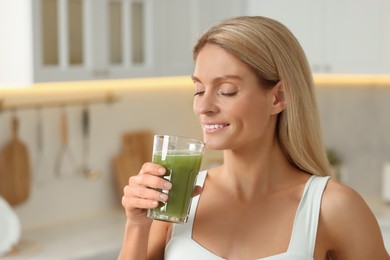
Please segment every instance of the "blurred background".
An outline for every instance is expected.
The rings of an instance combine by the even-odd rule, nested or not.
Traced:
[[[389,251],[390,245],[390,121],[390,20],[390,2],[386,0],[342,0],[338,1],[310,0],[283,1],[278,0],[13,0],[0,0],[0,193],[8,205],[7,209],[19,222],[20,228],[1,227],[0,231],[15,233],[13,241],[7,249],[0,236],[0,259],[116,259],[121,243],[125,219],[120,200],[123,182],[146,158],[139,152],[149,148],[135,141],[150,137],[151,133],[175,134],[201,138],[201,130],[192,112],[193,87],[189,76],[193,71],[192,47],[197,38],[209,27],[224,18],[241,15],[263,15],[277,19],[289,27],[301,43],[306,53],[314,75],[324,138],[336,177],[359,192],[371,207],[379,222]],[[209,168],[221,163],[221,153],[207,151],[202,168]],[[6,220],[0,219],[5,227]]]

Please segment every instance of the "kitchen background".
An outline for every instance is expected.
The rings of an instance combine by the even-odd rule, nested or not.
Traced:
[[[114,161],[123,151],[123,136],[134,131],[149,130],[158,133],[169,133],[201,138],[200,128],[192,112],[193,87],[189,78],[193,68],[191,49],[196,38],[209,26],[224,18],[239,15],[265,15],[284,22],[295,34],[305,49],[314,73],[325,143],[340,159],[339,178],[362,194],[378,218],[389,250],[390,246],[390,206],[386,205],[384,195],[390,186],[386,186],[384,167],[390,160],[390,123],[388,115],[390,108],[390,18],[387,14],[390,10],[390,2],[386,0],[344,0],[338,1],[304,0],[289,1],[275,0],[187,0],[28,0],[0,1],[0,149],[6,146],[12,136],[12,117],[19,120],[18,138],[27,146],[31,178],[28,184],[30,190],[26,199],[12,207],[21,222],[22,234],[20,241],[6,259],[115,259],[120,246],[124,222]],[[68,148],[74,159],[64,160],[65,171],[62,175],[55,162],[61,151],[61,118],[67,116]],[[211,167],[221,162],[221,153],[208,151],[202,168]],[[98,172],[98,178],[90,178],[79,171],[84,163]],[[83,109],[89,110],[89,136],[83,136]],[[89,141],[89,149],[85,149],[85,141]]]

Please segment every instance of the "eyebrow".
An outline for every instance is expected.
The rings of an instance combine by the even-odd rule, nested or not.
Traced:
[[[226,75],[218,77],[212,80],[213,84],[214,84],[225,81],[230,79],[235,80],[242,81],[242,78],[240,76],[236,75]],[[193,75],[192,74],[191,79],[195,82],[201,82],[201,80],[195,76]]]

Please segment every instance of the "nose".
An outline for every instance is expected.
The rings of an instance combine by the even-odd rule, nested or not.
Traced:
[[[201,95],[195,96],[193,103],[193,109],[196,115],[200,115],[205,114],[209,115],[217,112],[219,108],[215,97],[211,93],[206,91]]]

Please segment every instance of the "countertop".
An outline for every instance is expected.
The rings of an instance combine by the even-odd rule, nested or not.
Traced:
[[[19,260],[29,259],[38,260],[75,260],[100,259],[104,260],[117,259],[123,237],[123,232],[125,224],[125,215],[122,209],[118,209],[75,221],[46,227],[23,231],[21,243],[12,255],[7,257],[0,257],[0,259]],[[390,205],[383,202],[381,199],[363,197],[374,213],[377,219],[384,237],[386,249],[390,252]]]
[[[12,254],[7,257],[0,257],[0,259],[19,260],[25,259],[44,260],[97,259],[117,259],[118,254],[122,242],[125,223],[125,215],[123,210],[115,210],[105,213],[66,223],[29,230],[23,231],[22,236],[22,240]]]

